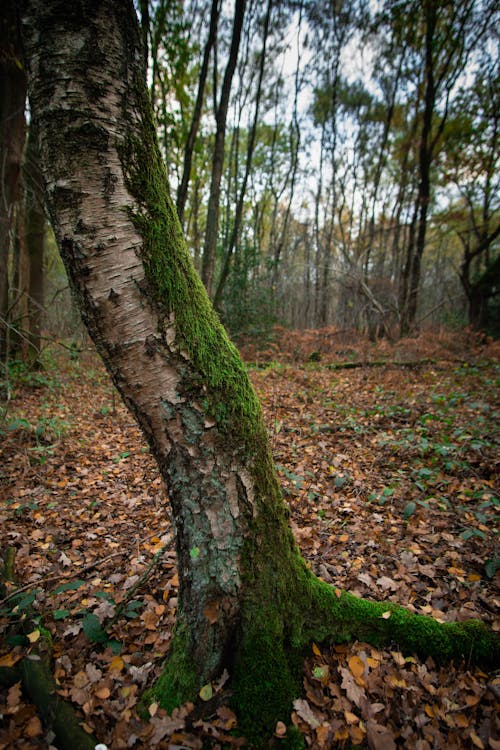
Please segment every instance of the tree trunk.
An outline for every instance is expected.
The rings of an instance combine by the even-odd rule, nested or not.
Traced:
[[[210,56],[211,51],[215,43],[217,32],[219,13],[219,0],[212,0],[209,30],[207,40],[205,44],[203,58],[198,83],[198,91],[190,128],[184,151],[184,157],[182,177],[177,192],[177,211],[182,225],[184,221],[184,212],[191,172],[192,159],[195,143],[201,120],[204,96]]]
[[[23,25],[29,68],[31,110],[39,127],[41,159],[54,229],[82,315],[115,384],[143,430],[167,486],[175,525],[180,587],[178,619],[171,651],[153,695],[168,709],[196,696],[201,687],[229,670],[233,703],[240,713],[242,729],[262,748],[262,736],[289,715],[290,701],[300,693],[302,654],[310,640],[365,638],[377,643],[393,639],[406,649],[441,656],[474,655],[488,662],[498,657],[498,642],[480,622],[441,624],[391,604],[367,602],[337,590],[315,578],[300,557],[287,523],[287,511],[278,485],[259,404],[241,360],[217,318],[191,262],[167,185],[144,81],[140,37],[132,1],[88,0],[62,5],[59,0],[26,0]]]
[[[272,0],[268,0],[267,8],[264,22],[262,51],[260,57],[258,78],[255,97],[255,105],[253,122],[248,135],[245,170],[237,202],[234,221],[227,250],[213,300],[215,308],[219,307],[224,287],[229,275],[232,256],[238,243],[243,215],[244,204],[252,163],[258,124],[259,124],[259,111],[262,92],[262,86],[266,57],[266,53],[272,4]],[[237,170],[235,178],[237,183]]]
[[[43,270],[45,246],[45,223],[43,178],[40,170],[37,136],[33,123],[29,132],[25,158],[24,177],[25,188],[24,227],[25,241],[29,265],[28,319],[29,357],[34,363],[38,362],[41,349],[41,332],[44,301],[44,277]]]
[[[432,129],[432,122],[436,99],[435,70],[434,71],[435,38],[437,19],[437,8],[434,2],[425,2],[425,90],[423,120],[419,146],[419,181],[415,212],[416,216],[416,223],[411,234],[412,238],[409,243],[406,263],[403,276],[404,280],[403,297],[401,301],[401,336],[406,336],[411,332],[415,324],[417,310],[421,271],[421,265],[425,244],[427,228],[427,218],[431,194],[431,168],[433,157],[433,145],[431,141]]]
[[[202,262],[202,280],[210,297],[212,291],[218,230],[219,222],[219,211],[220,189],[224,160],[224,150],[227,114],[232,81],[237,61],[246,4],[246,0],[235,0],[235,12],[230,52],[223,81],[220,100],[216,113],[216,130],[210,191],[208,206],[204,248]]]
[[[15,230],[16,208],[21,192],[21,173],[22,155],[25,138],[25,119],[24,112],[26,96],[26,78],[21,62],[22,56],[19,36],[17,29],[17,11],[18,3],[14,0],[5,0],[2,4],[0,12],[0,361],[5,361],[8,355],[9,281],[10,258]]]

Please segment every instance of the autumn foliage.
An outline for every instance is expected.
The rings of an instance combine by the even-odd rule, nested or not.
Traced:
[[[498,576],[493,535],[498,504],[498,361],[495,344],[465,335],[440,335],[376,346],[360,338],[330,330],[294,334],[277,329],[272,341],[242,345],[260,396],[296,539],[313,572],[331,584],[368,598],[397,603],[447,622],[479,617],[497,630]],[[59,694],[79,708],[83,725],[110,748],[201,747],[205,739],[215,748],[241,746],[235,714],[223,704],[204,719],[188,703],[168,717],[156,704],[148,705],[149,723],[140,718],[137,709],[142,690],[159,675],[175,619],[178,581],[171,525],[165,510],[166,498],[153,461],[134,422],[120,402],[94,353],[87,352],[74,362],[63,356],[47,358],[43,372],[22,371],[12,374],[10,400],[2,422],[0,493],[1,548],[14,548],[16,583],[4,581],[0,617],[3,634],[0,667],[14,667],[48,630]],[[467,664],[440,665],[391,648],[382,651],[364,643],[313,645],[304,666],[304,692],[295,702],[290,719],[312,749],[355,746],[389,750],[393,748],[500,748],[499,679]],[[50,742],[34,706],[27,703],[17,682],[1,692],[0,710],[4,717],[0,747],[47,748]],[[225,675],[200,697],[207,701],[227,688]],[[274,731],[278,748],[289,729],[279,722]],[[24,619],[27,625],[21,638],[19,625]]]

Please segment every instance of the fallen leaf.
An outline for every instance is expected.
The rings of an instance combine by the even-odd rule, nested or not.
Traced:
[[[5,655],[0,658],[0,667],[11,667],[19,661],[22,657],[22,655],[12,651]]]
[[[212,683],[209,683],[205,685],[200,689],[199,694],[200,698],[204,701],[209,701],[213,696],[213,688],[211,684]]]
[[[361,708],[366,700],[365,693],[363,689],[355,681],[350,671],[340,666],[339,671],[342,676],[342,682],[341,686],[346,692],[348,699],[359,708]]]
[[[40,720],[38,716],[33,716],[28,722],[24,730],[27,737],[37,737],[43,733],[43,728]]]
[[[307,701],[304,699],[298,699],[293,702],[293,706],[300,717],[313,729],[315,729],[321,725],[321,721],[315,715]]]
[[[111,672],[120,672],[124,667],[124,662],[123,660],[120,656],[116,655],[118,656],[114,656],[109,665],[108,670]]]
[[[40,630],[37,629],[26,635],[30,643],[36,643],[40,638],[40,634],[41,636]]]
[[[348,660],[348,665],[351,672],[354,676],[356,678],[362,677],[364,673],[365,669],[365,665],[362,659],[359,656],[355,655]]]
[[[282,722],[278,721],[276,725],[274,734],[278,737],[283,737],[287,734],[287,729],[286,725]]]
[[[393,733],[390,729],[379,724],[373,721],[369,720],[366,724],[367,738],[369,747],[373,750],[396,750],[396,746]]]

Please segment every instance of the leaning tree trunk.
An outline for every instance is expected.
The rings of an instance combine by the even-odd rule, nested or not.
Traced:
[[[140,38],[132,1],[84,0],[63,4],[58,0],[25,0],[23,25],[28,62],[31,109],[39,127],[41,159],[55,232],[84,321],[121,396],[141,426],[167,486],[175,524],[180,586],[179,614],[170,654],[154,694],[167,709],[197,696],[200,687],[229,670],[233,701],[242,718],[242,725],[254,738],[288,715],[291,699],[300,692],[301,655],[311,639],[359,637],[379,643],[393,638],[404,648],[447,657],[470,652],[487,661],[495,657],[494,639],[480,622],[441,625],[430,619],[412,615],[396,605],[370,603],[341,592],[316,579],[300,557],[287,524],[287,513],[273,466],[259,404],[240,359],[215,314],[190,259],[168,189],[144,80]]]

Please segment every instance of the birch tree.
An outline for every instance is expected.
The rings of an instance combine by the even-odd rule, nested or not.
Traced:
[[[189,257],[159,151],[144,74],[141,37],[132,1],[84,0],[24,0],[23,31],[27,61],[31,111],[39,129],[41,159],[52,223],[82,316],[113,381],[143,431],[166,484],[175,528],[180,588],[178,620],[163,674],[151,693],[167,710],[197,696],[200,688],[228,670],[233,704],[240,714],[242,731],[260,748],[278,720],[288,719],[292,699],[300,695],[302,658],[311,641],[365,639],[377,644],[396,640],[405,651],[431,654],[436,658],[475,658],[487,664],[499,657],[498,637],[477,621],[441,624],[390,603],[367,602],[318,580],[304,563],[294,542],[272,460],[261,409],[242,362],[217,319]]]

